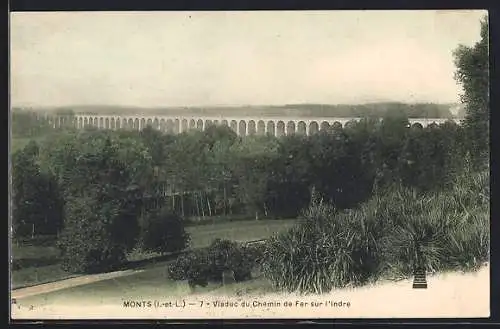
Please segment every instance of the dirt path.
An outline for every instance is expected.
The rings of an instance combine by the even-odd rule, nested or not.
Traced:
[[[47,283],[29,287],[11,290],[11,298],[15,299],[19,299],[40,294],[47,293],[63,289],[68,288],[74,287],[91,283],[105,280],[134,274],[142,272],[144,270],[126,270],[122,271],[119,271],[107,273],[88,275],[80,276],[59,281]]]

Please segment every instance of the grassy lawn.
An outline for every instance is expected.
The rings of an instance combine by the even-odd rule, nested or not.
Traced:
[[[250,221],[227,222],[225,223],[188,227],[187,229],[192,237],[192,248],[198,248],[207,246],[216,238],[227,239],[242,242],[261,239],[269,237],[275,232],[286,230],[290,228],[295,222],[294,220],[279,220],[257,221]]]
[[[58,280],[72,276],[71,274],[62,270],[59,265],[59,254],[58,249],[54,246],[55,240],[30,245],[26,243],[12,244],[12,256],[16,266],[12,271],[12,284],[13,288]],[[260,221],[243,221],[219,223],[188,227],[187,230],[191,235],[192,240],[191,245],[192,248],[200,248],[208,246],[213,239],[220,238],[243,242],[265,238],[270,236],[275,232],[283,231],[289,229],[295,222],[295,220],[262,220]],[[129,260],[134,261],[155,257],[158,254],[146,254],[138,252],[134,252],[129,255]],[[159,266],[163,271],[165,262],[151,263],[147,271],[154,271]],[[162,282],[162,288],[166,283],[166,277],[157,278]],[[152,283],[153,288],[156,283]]]
[[[54,245],[55,241],[52,237],[51,241],[47,241],[32,243],[23,242],[17,243],[12,243],[11,253],[13,262],[11,276],[13,289],[20,286],[52,281],[61,278],[65,278],[72,275],[62,270],[59,265],[59,249]]]

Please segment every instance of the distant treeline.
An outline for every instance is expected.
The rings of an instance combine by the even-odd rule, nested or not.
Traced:
[[[348,117],[383,117],[392,113],[402,114],[409,118],[453,118],[450,108],[454,107],[453,104],[443,104],[425,103],[409,104],[393,102],[388,102],[384,103],[371,103],[355,105],[342,104],[336,105],[312,104],[297,104],[284,106],[292,112],[300,113],[304,115],[313,116],[323,116],[327,117],[331,116]]]
[[[424,117],[433,118],[451,118],[455,116],[450,112],[450,108],[456,107],[458,104],[445,104],[423,103],[410,104],[393,102],[372,103],[352,105],[348,104],[339,104],[335,105],[323,104],[295,104],[275,106],[258,106],[204,107],[176,107],[154,108],[127,107],[115,106],[79,106],[44,109],[39,110],[55,113],[67,113],[72,111],[75,113],[98,114],[143,114],[172,115],[188,113],[198,115],[214,115],[218,116],[222,115],[233,116],[255,115],[262,116],[288,116],[311,117],[371,117],[369,116],[381,117],[394,112],[402,114],[409,118],[420,118]]]

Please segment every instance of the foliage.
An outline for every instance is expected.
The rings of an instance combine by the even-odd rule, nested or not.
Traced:
[[[267,217],[295,217],[309,202],[311,186],[315,187],[324,199],[333,202],[337,209],[350,208],[369,198],[375,189],[401,181],[407,186],[427,191],[448,184],[450,174],[457,171],[465,157],[463,131],[460,126],[446,124],[434,129],[407,129],[406,118],[393,116],[388,123],[368,118],[343,129],[326,132],[307,137],[297,135],[278,138],[270,136],[251,136],[238,139],[228,127],[212,126],[203,132],[193,132],[176,135],[163,135],[149,127],[142,131],[85,131],[81,133],[67,132],[49,138],[42,144],[37,158],[42,171],[52,174],[64,195],[79,193],[89,181],[103,183],[111,179],[96,164],[92,164],[92,170],[81,169],[83,173],[75,176],[76,160],[98,154],[104,140],[109,139],[110,162],[124,168],[116,170],[113,178],[116,191],[127,191],[135,195],[134,207],[144,213],[168,205],[183,217],[247,216],[256,218]]]
[[[375,173],[381,170],[381,165],[373,154],[376,150],[372,149],[372,143],[379,132],[366,133],[373,128],[365,126],[365,122],[361,122],[344,129],[320,134],[313,136],[310,143],[309,160],[311,164],[310,170],[312,178],[308,187],[312,185],[316,187],[319,194],[325,199],[333,203],[336,208],[341,209],[352,207],[369,197],[372,191],[375,180]],[[302,208],[306,206],[309,199],[309,194],[302,199]]]
[[[189,246],[189,234],[185,231],[184,222],[181,217],[174,213],[169,208],[163,208],[158,210],[149,212],[142,224],[140,242],[142,249],[146,251],[151,251],[161,253],[175,252],[183,250]]]
[[[215,239],[208,248],[192,251],[185,255],[180,256],[168,269],[170,278],[177,280],[187,280],[192,284],[205,285],[209,282],[222,282],[223,271],[233,271],[236,282],[247,280],[251,278],[252,270],[257,266],[257,262],[261,260],[263,253],[262,248],[257,247],[243,246],[236,242],[228,240]]]
[[[124,259],[123,255],[136,244],[139,231],[138,215],[142,208],[142,198],[149,173],[144,165],[148,159],[147,151],[134,141],[123,139],[115,139],[105,133],[98,132],[94,133],[85,133],[72,140],[72,145],[64,145],[64,151],[54,152],[55,171],[61,182],[72,182],[64,186],[65,205],[65,219],[62,243],[60,245],[64,255],[71,259],[65,260],[65,265],[68,269],[76,271],[92,271],[101,267],[97,262],[102,262],[103,268],[111,268]],[[89,247],[84,248],[80,245],[81,241],[89,241]]]
[[[330,203],[340,212],[345,209],[354,209],[394,184],[401,184],[407,188],[429,193],[453,186],[453,178],[466,164],[468,157],[467,140],[463,128],[450,122],[433,128],[408,128],[408,119],[396,104],[386,109],[386,116],[382,121],[376,118],[367,118],[342,128],[332,129],[308,136],[254,136],[238,137],[228,126],[210,126],[204,131],[193,131],[176,135],[164,134],[148,127],[141,131],[65,130],[47,137],[33,156],[24,155],[15,159],[13,196],[17,204],[14,208],[15,222],[22,223],[24,234],[34,231],[32,223],[37,223],[35,233],[42,232],[42,226],[55,232],[67,225],[65,235],[79,238],[71,219],[77,215],[70,213],[78,207],[69,204],[89,197],[95,199],[96,216],[102,216],[111,208],[114,215],[106,217],[106,224],[99,227],[103,236],[111,235],[108,248],[123,248],[126,253],[142,238],[145,249],[163,252],[182,248],[182,229],[173,229],[160,219],[159,209],[169,208],[186,222],[205,222],[225,218],[295,218],[309,203],[312,188],[316,190],[318,197]],[[34,202],[23,203],[21,197]],[[31,179],[24,179],[22,172]]]
[[[125,259],[125,249],[113,235],[115,234],[108,223],[117,217],[118,211],[116,205],[109,207],[103,207],[96,198],[87,196],[71,199],[66,203],[66,210],[65,227],[58,241],[58,246],[61,250],[62,268],[68,271],[78,273],[89,273],[112,270],[121,264]]]
[[[489,259],[489,190],[487,173],[464,172],[455,176],[453,186],[447,189],[420,194],[414,189],[405,188],[400,185],[391,185],[378,193],[355,209],[339,211],[321,201],[316,201],[304,212],[301,223],[285,233],[273,236],[267,243],[263,266],[265,276],[280,290],[321,293],[336,287],[362,284],[370,280],[375,280],[381,276],[395,278],[411,276],[416,267],[423,267],[430,271],[457,269],[468,270],[476,268]]]
[[[208,254],[204,248],[200,250],[192,251],[184,255],[179,256],[172,265],[171,264],[168,268],[169,277],[173,280],[187,280],[190,286],[194,287],[196,285],[207,286],[210,275],[210,266],[208,258]]]
[[[293,228],[289,232],[273,236],[267,243],[263,266],[264,275],[280,290],[319,293],[326,292],[335,287],[343,287],[350,284],[363,284],[377,268],[379,260],[376,253],[373,234],[377,234],[378,230],[370,230],[371,226],[376,226],[376,222],[372,222],[357,212],[339,213],[330,205],[321,202],[312,206],[304,213],[302,223]]]
[[[43,171],[40,167],[38,159],[39,151],[38,145],[32,141],[26,145],[23,149],[15,153],[12,158],[13,212],[13,222],[14,236],[18,237],[22,236],[46,234],[56,234],[62,227],[62,198],[54,177],[48,172]]]
[[[483,166],[489,162],[489,113],[490,109],[489,100],[489,54],[488,21],[486,17],[481,20],[481,40],[472,47],[461,45],[456,49],[454,54],[456,67],[455,78],[463,87],[462,101],[465,105],[466,114],[465,121],[470,142],[469,147],[471,152],[474,156],[473,159],[478,162],[475,166]]]
[[[228,240],[219,239],[215,239],[207,249],[209,259],[210,269],[210,275],[209,279],[216,281],[222,281],[222,275],[224,271],[234,270],[233,271],[239,270],[238,266],[241,261],[242,256],[240,247],[239,247],[238,243]]]
[[[470,270],[479,266],[489,258],[489,195],[485,173],[475,173],[473,174],[461,174],[455,177],[454,185],[449,189],[440,192],[418,195],[413,191],[399,188],[388,195],[384,216],[391,218],[391,225],[387,231],[387,243],[383,251],[390,271],[393,275],[404,276],[410,275],[416,266],[422,266],[432,272],[454,269]]]
[[[232,151],[234,156],[231,165],[231,170],[237,178],[236,192],[241,202],[246,205],[247,212],[250,214],[255,213],[255,219],[259,219],[259,214],[263,213],[267,213],[266,198],[266,194],[272,170],[272,160],[276,157],[277,149],[277,144],[275,138],[263,137],[249,138],[237,144],[233,144],[231,151]]]

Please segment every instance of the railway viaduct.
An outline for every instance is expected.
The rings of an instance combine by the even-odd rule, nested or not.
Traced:
[[[237,117],[223,116],[192,116],[144,115],[106,115],[76,114],[71,116],[60,115],[51,118],[54,128],[69,125],[79,129],[90,127],[101,129],[118,129],[141,130],[148,126],[161,131],[174,134],[195,130],[203,130],[212,125],[226,125],[236,132],[239,136],[271,134],[277,136],[296,134],[310,135],[330,127],[344,127],[353,122],[362,119],[357,117],[347,118],[325,117],[321,118],[289,117],[263,117],[241,116]],[[412,126],[417,125],[424,127],[434,124],[441,124],[450,120],[460,125],[460,119],[430,118],[410,118],[409,122]]]

